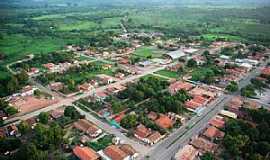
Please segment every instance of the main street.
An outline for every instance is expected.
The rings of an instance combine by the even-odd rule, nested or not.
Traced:
[[[168,160],[172,158],[178,150],[188,143],[191,138],[197,135],[208,125],[208,121],[221,111],[226,103],[230,101],[233,97],[240,94],[240,90],[238,92],[232,95],[227,95],[225,94],[221,96],[215,101],[207,106],[203,113],[199,116],[194,117],[187,123],[164,140],[159,143],[151,148],[151,151],[146,155],[148,156],[150,160]],[[261,67],[257,67],[239,82],[239,87],[240,89],[248,85],[249,84],[251,79],[259,75]],[[261,65],[261,66],[265,66],[266,62]],[[144,158],[145,157],[140,158],[143,160]]]
[[[12,118],[9,119],[4,122],[7,123],[13,122],[19,120],[25,120],[32,117],[39,115],[39,113],[43,112],[47,112],[56,109],[65,105],[65,106],[72,105],[72,103],[82,98],[85,98],[94,95],[95,93],[104,91],[108,88],[114,85],[118,85],[133,81],[149,74],[151,74],[160,70],[164,69],[169,65],[165,65],[163,66],[157,66],[156,68],[142,72],[141,74],[135,75],[130,76],[125,79],[118,81],[114,83],[103,86],[100,87],[95,89],[88,92],[86,92],[80,95],[72,96],[74,97],[69,97],[62,99],[57,103],[53,105],[49,106],[45,108],[40,109],[30,113],[28,113],[24,115]],[[172,65],[171,63],[170,65]]]

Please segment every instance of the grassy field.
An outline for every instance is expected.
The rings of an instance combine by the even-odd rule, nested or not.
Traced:
[[[25,56],[26,55],[38,53],[46,53],[58,50],[60,50],[64,44],[64,42],[59,39],[55,39],[50,37],[46,37],[46,36],[38,38],[39,37],[33,37],[25,36],[21,34],[12,34],[14,35],[5,36],[4,35],[2,39],[0,39],[0,52],[2,52],[6,54],[8,59],[9,60],[4,62],[13,61],[19,59]]]
[[[154,73],[157,74],[170,78],[179,78],[180,75],[176,72],[174,72],[167,70],[163,69],[165,70],[161,70],[157,72]]]
[[[154,47],[150,47],[146,46],[147,47],[141,47],[137,49],[136,50],[134,53],[135,56],[138,56],[143,58],[147,58],[151,57],[152,58],[156,58],[161,57],[164,52],[163,51],[158,49]]]

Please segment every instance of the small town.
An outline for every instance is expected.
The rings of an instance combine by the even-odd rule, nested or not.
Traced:
[[[270,50],[269,46],[258,43],[245,43],[238,40],[229,40],[225,38],[218,38],[207,42],[202,38],[187,39],[167,36],[163,31],[143,32],[131,31],[123,18],[120,25],[122,32],[118,34],[112,34],[108,37],[114,42],[109,45],[102,45],[108,35],[87,45],[75,43],[71,43],[58,50],[44,54],[40,53],[29,53],[16,60],[5,63],[4,67],[12,77],[0,86],[6,93],[1,94],[0,103],[0,159],[8,160],[20,158],[24,160],[163,160],[268,160],[270,156]]]

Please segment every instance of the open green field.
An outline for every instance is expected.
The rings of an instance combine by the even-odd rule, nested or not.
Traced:
[[[1,52],[5,53],[8,59],[8,61],[12,61],[23,58],[25,56],[30,54],[41,53],[46,53],[54,51],[59,50],[63,47],[64,43],[62,40],[45,36],[43,37],[31,37],[20,34],[15,34],[11,35],[6,35],[1,39],[0,40],[0,52]]]
[[[134,53],[134,55],[139,57],[146,58],[146,59],[151,57],[152,58],[156,58],[161,57],[164,52],[161,50],[154,47],[150,47],[146,46],[147,47],[141,47],[137,49],[136,50]]]
[[[157,74],[170,78],[179,78],[180,75],[176,72],[171,71],[164,69],[165,70],[161,70],[157,72],[154,73]]]

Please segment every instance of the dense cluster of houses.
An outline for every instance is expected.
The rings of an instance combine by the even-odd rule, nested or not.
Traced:
[[[172,94],[174,94],[181,90],[184,90],[188,92],[192,97],[193,98],[185,102],[185,108],[186,106],[188,110],[198,113],[200,113],[205,106],[206,108],[206,105],[215,99],[220,93],[220,92],[216,90],[205,85],[204,86],[200,85],[195,85],[189,82],[187,82],[180,80],[181,81],[172,82],[169,87],[169,92]]]
[[[119,144],[117,145],[111,145],[107,147],[103,150],[96,152],[92,149],[88,147],[86,147],[76,146],[73,150],[73,154],[78,158],[81,160],[134,160],[138,155],[138,154],[135,149],[131,146],[127,144]]]
[[[198,159],[198,157],[208,152],[213,153],[217,153],[218,151],[219,145],[215,143],[218,140],[222,140],[226,134],[221,130],[225,127],[226,119],[232,118],[233,119],[240,117],[240,118],[245,116],[244,112],[241,111],[241,108],[245,108],[256,109],[260,108],[260,106],[257,102],[253,100],[245,99],[241,96],[237,96],[233,98],[225,105],[225,110],[221,110],[218,115],[214,117],[208,122],[208,126],[198,135],[192,138],[192,140],[186,145],[178,151],[175,155],[174,159],[177,160],[194,160]]]

